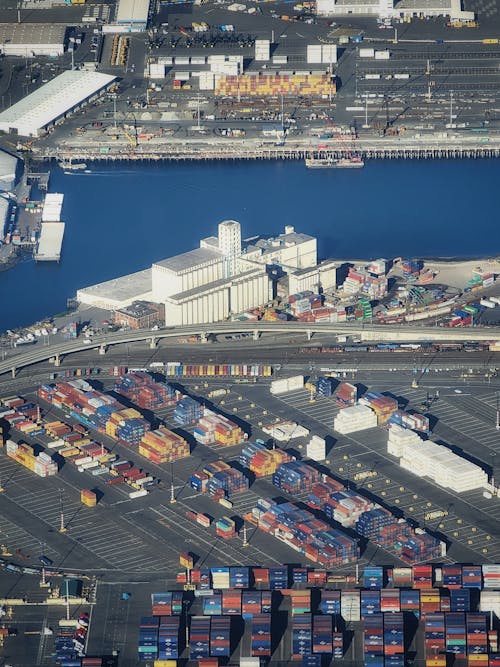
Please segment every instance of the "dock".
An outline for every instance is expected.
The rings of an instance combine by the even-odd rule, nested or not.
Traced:
[[[31,185],[36,184],[40,191],[47,191],[48,189],[50,174],[50,172],[28,172],[26,175],[26,182]]]
[[[312,145],[310,140],[304,142],[290,141],[284,145],[273,142],[256,141],[228,143],[217,141],[175,142],[156,144],[140,144],[136,147],[92,143],[76,145],[70,147],[46,149],[36,156],[38,160],[67,160],[70,156],[75,160],[80,160],[86,163],[108,163],[128,161],[159,161],[170,162],[226,160],[303,160],[311,157],[330,159],[348,158],[353,149],[363,160],[382,159],[387,160],[396,159],[411,160],[434,159],[487,159],[500,157],[500,141],[482,142],[439,141],[425,142],[409,139],[393,141],[359,139],[350,150],[334,142],[323,142]]]
[[[35,261],[60,261],[61,251],[65,228],[65,222],[42,222],[40,236],[37,249],[34,256]]]

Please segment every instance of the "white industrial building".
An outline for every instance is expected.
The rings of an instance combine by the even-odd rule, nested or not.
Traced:
[[[148,269],[91,286],[77,291],[76,299],[83,304],[100,308],[107,310],[118,310],[129,306],[135,301],[141,300],[148,301],[152,300],[151,284],[152,280],[152,269]]]
[[[442,487],[449,488],[456,493],[488,487],[488,475],[480,466],[456,454],[448,448],[433,442],[421,440],[416,433],[406,432],[400,427],[394,426],[389,430],[388,453],[400,457],[400,466],[416,475],[429,478]]]
[[[0,150],[0,191],[8,191],[12,190],[16,183],[18,175],[18,170],[20,170],[21,162],[18,158],[3,150]]]
[[[15,132],[23,136],[38,136],[69,114],[95,99],[104,91],[110,87],[115,80],[113,76],[93,71],[75,70],[67,70],[0,114],[0,129],[6,133]]]
[[[392,17],[396,18],[434,16],[446,16],[453,20],[459,20],[470,21],[474,20],[474,12],[462,11],[461,0],[400,0],[395,3],[391,0],[317,0],[317,15],[325,16],[371,15],[381,17]]]
[[[119,0],[115,23],[128,29],[133,32],[146,31],[148,20],[150,4],[150,0]]]
[[[286,226],[284,233],[272,238],[258,240],[246,248],[241,257],[241,261],[254,264],[279,265],[288,272],[298,269],[305,269],[317,266],[317,238],[295,231],[293,226]]]
[[[64,53],[65,48],[66,26],[57,24],[12,23],[0,23],[0,54],[6,56],[16,56],[30,58],[41,56],[58,57]]]
[[[293,227],[287,226],[283,234],[271,239],[260,239],[242,250],[241,225],[232,219],[218,224],[218,235],[202,239],[198,248],[154,263],[150,269],[77,291],[77,299],[80,303],[110,309],[122,308],[138,300],[146,300],[164,304],[166,325],[186,325],[216,322],[269,303],[273,297],[273,286],[267,270],[268,266],[278,264],[289,272],[308,270],[309,282],[320,281],[323,287],[335,284],[335,265],[328,261],[317,266],[317,240],[305,234],[296,233]]]
[[[326,260],[314,266],[289,272],[287,277],[288,283],[288,294],[295,294],[309,290],[316,292],[322,291],[327,292],[336,289],[337,270],[338,266],[337,263],[331,260]]]

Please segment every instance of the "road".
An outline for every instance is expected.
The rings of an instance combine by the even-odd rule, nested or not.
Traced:
[[[448,329],[437,327],[418,327],[407,325],[390,326],[378,325],[370,325],[366,327],[358,325],[316,323],[305,325],[299,322],[269,323],[262,322],[256,323],[228,322],[161,329],[156,331],[118,332],[96,337],[88,344],[81,340],[31,348],[11,358],[0,362],[0,374],[11,372],[13,368],[21,368],[55,357],[89,349],[104,348],[117,344],[149,340],[153,341],[153,348],[160,339],[186,336],[225,333],[254,333],[258,335],[264,333],[311,334],[315,332],[323,334],[356,336],[363,340],[432,341],[500,341],[500,331],[496,328]]]

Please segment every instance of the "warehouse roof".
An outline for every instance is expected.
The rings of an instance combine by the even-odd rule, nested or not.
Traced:
[[[116,21],[118,23],[146,23],[148,18],[150,2],[150,0],[120,0],[117,12]]]
[[[130,299],[133,300],[146,294],[151,292],[151,283],[152,279],[151,272],[151,268],[141,271],[78,290],[79,293],[84,293],[88,295],[102,298],[111,301],[124,302]]]
[[[198,248],[154,263],[155,264],[176,273],[188,271],[204,265],[209,264],[217,260],[221,260],[223,256],[220,251],[215,250],[208,248]]]
[[[20,163],[18,158],[0,149],[0,190],[11,190],[15,183],[17,170]]]
[[[25,136],[32,135],[69,111],[115,80],[113,76],[92,71],[76,70],[67,70],[49,82],[1,113],[0,114],[0,129],[7,131],[11,129],[17,129],[18,133]]]
[[[65,25],[49,24],[21,23],[0,23],[0,47],[6,44],[12,45],[17,44],[25,45],[34,44],[32,45],[60,44],[64,42],[66,29]]]

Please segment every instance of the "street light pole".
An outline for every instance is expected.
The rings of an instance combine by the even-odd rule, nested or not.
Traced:
[[[496,422],[495,426],[496,430],[500,430],[500,405],[499,401],[500,397],[500,393],[496,391]]]

